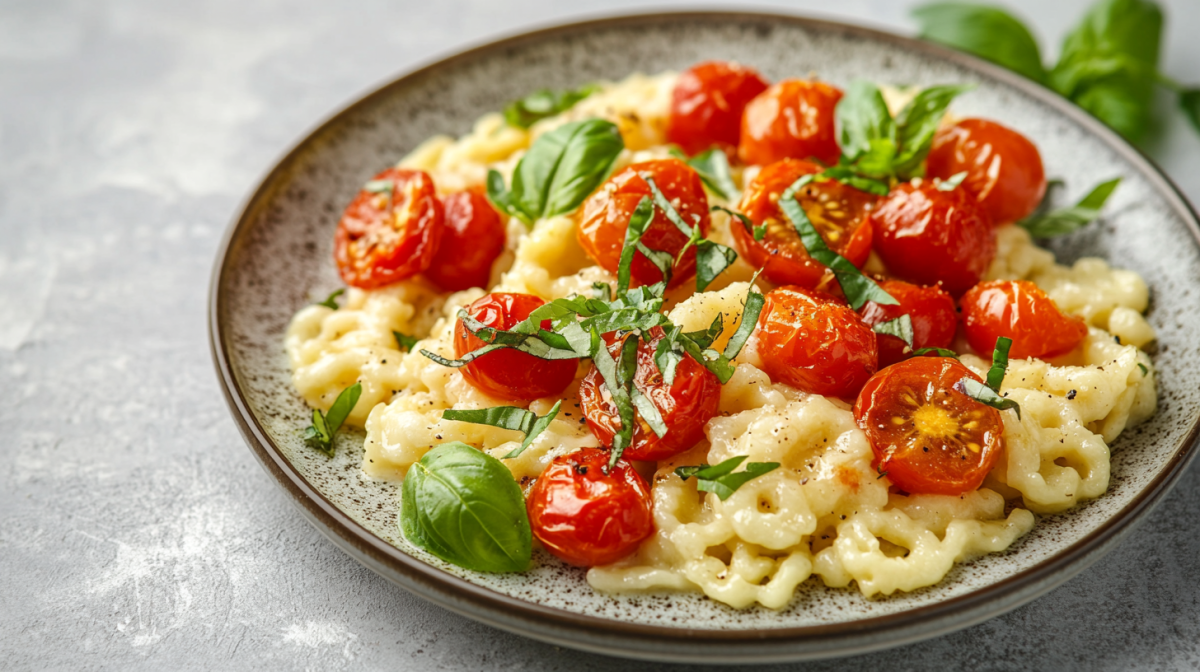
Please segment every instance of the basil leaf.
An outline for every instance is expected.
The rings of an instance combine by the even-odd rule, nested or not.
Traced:
[[[741,194],[733,180],[727,156],[723,151],[716,149],[710,149],[685,161],[698,174],[705,186],[721,198],[732,203],[737,201]]]
[[[608,283],[597,281],[592,283],[593,298],[602,301],[609,301],[613,299],[611,285]]]
[[[937,356],[958,359],[958,354],[952,350],[936,347],[925,347],[913,351],[912,356],[922,356],[931,353],[935,353]]]
[[[511,459],[517,457],[532,444],[533,440],[548,427],[559,411],[562,402],[560,399],[545,416],[538,416],[530,411],[516,407],[503,406],[485,409],[459,410],[450,409],[443,412],[442,419],[486,425],[522,432],[525,436],[521,445],[504,456],[503,459]]]
[[[861,176],[856,173],[850,168],[846,166],[833,166],[826,169],[821,173],[821,177],[827,177],[865,192],[880,196],[886,196],[890,191],[890,184],[884,180]]]
[[[954,2],[925,4],[911,13],[920,25],[919,37],[968,52],[1014,71],[1036,81],[1044,83],[1047,77],[1037,42],[1023,23],[999,8]]]
[[[574,210],[602,182],[619,153],[624,149],[623,140],[616,125],[601,119],[589,119],[566,124],[539,137],[519,162],[513,174],[511,194],[512,203],[531,220],[563,214]]]
[[[710,212],[720,211],[740,221],[747,231],[750,232],[754,240],[761,241],[765,237],[767,226],[765,225],[756,226],[750,218],[741,213],[718,205],[715,205],[710,208]]]
[[[333,310],[338,310],[339,306],[336,302],[337,298],[344,294],[346,290],[344,288],[340,288],[331,293],[325,300],[314,304],[324,306]]]
[[[650,198],[643,197],[638,203],[630,217],[618,266],[618,281],[617,290],[618,294],[623,294],[628,291],[631,280],[631,265],[641,237],[652,223],[654,215],[654,204]]]
[[[936,187],[939,191],[949,192],[954,190],[959,187],[968,174],[967,171],[961,171],[944,180],[939,180]]]
[[[674,472],[685,481],[694,475],[698,480],[697,490],[716,493],[723,502],[744,484],[781,466],[778,462],[754,462],[746,464],[745,470],[741,472],[732,472],[748,458],[744,455],[728,459],[717,465],[711,466],[706,465],[678,467]]]
[[[639,174],[647,184],[651,192],[654,204],[657,208],[661,210],[670,222],[675,225],[677,229],[685,235],[691,238],[696,227],[685,222],[659,188],[650,172],[643,172]]]
[[[664,381],[668,386],[673,384],[678,364],[682,361],[683,354],[676,347],[676,341],[680,335],[682,327],[675,325],[664,331],[665,335],[656,346],[654,358],[655,364],[662,375]]]
[[[778,204],[785,216],[791,221],[808,253],[812,259],[830,268],[852,308],[857,310],[869,300],[883,305],[898,305],[898,301],[881,288],[850,262],[830,249],[813,225],[795,197],[796,193],[814,179],[814,175],[804,175],[787,188],[780,196]]]
[[[651,399],[647,397],[639,390],[635,386],[631,386],[631,397],[640,417],[660,439],[665,436],[668,430],[658,408]]]
[[[916,177],[923,173],[923,163],[931,147],[934,136],[944,115],[952,100],[959,95],[974,88],[974,85],[940,85],[923,89],[901,110],[896,119],[897,136],[900,149],[894,164],[895,174],[902,178]]]
[[[531,227],[534,219],[527,213],[520,209],[513,199],[512,195],[506,188],[503,177],[499,172],[493,169],[489,169],[486,182],[487,196],[489,200],[498,210],[523,222],[527,227]]]
[[[731,248],[707,239],[700,239],[696,244],[696,288],[698,292],[703,291],[725,270],[735,262],[738,257],[737,253]],[[699,227],[696,227],[695,231],[699,231]]]
[[[395,339],[400,350],[410,352],[419,340],[419,339],[413,336],[409,336],[394,330],[392,332]]]
[[[875,176],[885,176],[890,174],[892,161],[895,156],[898,144],[895,124],[879,89],[874,83],[861,79],[853,80],[835,109],[835,114],[843,156],[848,163],[856,163],[860,173]]]
[[[1149,371],[1148,367],[1140,362],[1139,361],[1138,366],[1143,376],[1143,377],[1147,375],[1148,375]]]
[[[718,313],[708,328],[704,330],[695,332],[689,332],[685,335],[703,349],[709,348],[715,340],[719,337],[723,330],[723,314]]]
[[[877,333],[891,335],[904,341],[910,349],[913,345],[913,327],[910,315],[905,314],[897,318],[877,324],[873,326],[873,331]]]
[[[504,118],[509,125],[520,128],[528,128],[538,121],[561,113],[569,109],[581,100],[602,89],[598,84],[588,84],[578,89],[572,90],[555,91],[548,89],[541,89],[521,99],[513,101],[504,108]]]
[[[963,378],[953,387],[960,392],[983,404],[999,410],[1013,410],[1017,413],[1018,419],[1022,418],[1019,405],[1016,401],[1002,397],[987,386],[971,378]]]
[[[998,337],[993,352],[993,364],[987,375],[986,382],[988,387],[998,393],[1003,382],[1008,364],[1008,355],[1012,342],[1011,338],[1003,337]]]
[[[410,542],[445,561],[470,570],[485,572],[518,572],[527,569],[531,558],[532,536],[522,492],[511,473],[499,460],[460,442],[451,442],[433,449],[412,466],[403,482],[401,496],[400,527],[403,534]]]
[[[732,360],[736,358],[755,329],[762,309],[765,303],[765,296],[761,293],[756,291],[752,280],[751,281],[746,301],[744,305],[741,320],[737,329],[727,344],[722,356],[727,360]]]
[[[361,394],[362,388],[361,384],[357,382],[341,391],[327,412],[323,414],[319,409],[313,409],[312,424],[304,430],[303,438],[309,446],[321,451],[332,457],[334,452],[333,438],[355,406]]]
[[[1180,107],[1190,121],[1197,132],[1200,132],[1200,88],[1180,90],[1178,101]]]
[[[1104,205],[1121,181],[1120,177],[1099,184],[1074,206],[1032,216],[1017,223],[1036,238],[1048,238],[1073,232],[1098,218]]]

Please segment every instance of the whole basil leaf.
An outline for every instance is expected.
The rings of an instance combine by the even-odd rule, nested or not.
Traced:
[[[1036,40],[1022,22],[1000,8],[988,6],[954,2],[926,4],[914,10],[912,15],[920,25],[919,37],[968,52],[1007,68],[1041,83],[1046,83],[1047,76]]]
[[[934,136],[952,100],[959,95],[974,88],[974,85],[939,85],[923,89],[904,107],[896,117],[897,137],[900,149],[894,164],[896,174],[904,179],[919,176],[923,173],[923,162],[930,150]]]
[[[448,562],[467,569],[484,572],[517,572],[527,569],[531,558],[532,536],[521,489],[510,472],[499,460],[460,442],[451,442],[433,449],[410,469],[402,485],[400,523],[402,533],[413,544]]]
[[[1105,203],[1122,180],[1118,177],[1100,184],[1095,187],[1074,206],[1036,214],[1018,222],[1018,225],[1024,228],[1035,238],[1048,238],[1073,232],[1098,218]]]
[[[892,161],[897,151],[896,127],[879,88],[868,80],[859,79],[852,81],[835,109],[835,114],[843,156],[846,162],[855,164],[860,173],[876,177],[889,175]]]
[[[618,128],[610,122],[599,119],[589,119],[566,124],[539,137],[520,161],[513,174],[511,195],[513,203],[532,220],[564,214],[573,210],[602,182],[624,145]]]

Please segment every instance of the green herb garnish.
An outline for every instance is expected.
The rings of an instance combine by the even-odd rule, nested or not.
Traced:
[[[1098,218],[1104,205],[1121,181],[1119,177],[1099,184],[1074,206],[1054,210],[1047,213],[1036,214],[1017,223],[1024,228],[1035,238],[1048,238],[1073,232]]]
[[[529,447],[537,436],[545,430],[556,416],[563,401],[559,400],[545,416],[539,416],[528,410],[516,407],[505,406],[474,410],[445,410],[442,415],[442,419],[485,425],[522,432],[525,436],[521,445],[504,456],[503,459],[512,459],[517,457]]]
[[[336,302],[337,298],[344,294],[346,290],[343,288],[339,288],[333,292],[324,300],[315,304],[318,305],[324,306],[333,310],[338,310],[339,306]]]
[[[910,349],[913,345],[914,338],[912,321],[910,315],[904,314],[897,318],[874,325],[872,330],[877,333],[891,335],[904,341]]]
[[[681,466],[675,469],[675,473],[685,481],[691,477],[697,477],[697,490],[715,493],[723,502],[744,484],[781,466],[778,462],[755,462],[747,463],[744,471],[734,472],[749,456],[742,455],[731,458],[716,465]]]
[[[585,98],[602,89],[600,85],[588,84],[578,89],[557,91],[541,89],[523,98],[510,102],[504,109],[505,120],[509,125],[520,128],[528,128],[538,121],[557,115],[569,109]]]
[[[1021,416],[1020,407],[1016,401],[1002,397],[999,392],[1008,364],[1008,353],[1013,341],[1006,337],[998,337],[993,354],[993,366],[989,369],[986,379],[986,385],[966,376],[954,385],[957,390],[977,401],[998,410],[1014,409],[1019,420]]]
[[[761,241],[765,236],[767,229],[767,225],[755,225],[751,219],[742,213],[718,205],[714,205],[709,210],[713,212],[720,211],[725,213],[731,217],[736,219],[740,222],[756,241]]]
[[[305,428],[302,436],[306,443],[311,447],[325,453],[331,458],[334,453],[333,438],[355,406],[361,394],[361,384],[357,382],[341,391],[326,414],[317,409],[313,409],[312,416],[312,424]]]
[[[413,336],[406,335],[398,331],[393,330],[392,333],[399,349],[406,352],[411,352],[413,347],[418,343],[419,339]]]
[[[936,356],[958,359],[958,353],[948,349],[936,347],[925,347],[913,351],[912,356],[923,356],[932,353],[938,355]]]
[[[727,156],[723,151],[714,148],[701,153],[691,158],[681,157],[698,174],[705,186],[709,188],[713,193],[730,203],[736,202],[740,196],[740,192],[733,180],[731,171]]]

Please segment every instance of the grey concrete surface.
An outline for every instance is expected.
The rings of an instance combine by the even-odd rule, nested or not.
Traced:
[[[539,24],[640,3],[591,1],[555,4],[545,0],[339,3],[226,0],[206,2],[8,1],[0,4],[0,475],[0,669],[638,670],[656,667],[560,649],[478,625],[414,598],[355,564],[308,525],[254,461],[229,418],[209,361],[204,323],[207,280],[219,237],[244,192],[294,138],[349,97],[402,70],[483,39]],[[1200,475],[1194,467],[1158,510],[1116,552],[1060,589],[1014,612],[957,634],[868,656],[789,667],[822,670],[1003,670],[1196,669],[1200,662]],[[1200,202],[1200,141],[1171,113],[1146,147],[1195,202]],[[1176,79],[1200,83],[1200,2],[1174,0],[1166,40],[1163,68]],[[909,32],[905,2],[846,0],[840,3],[794,2],[785,7]],[[1045,44],[1056,43],[1087,2],[1022,0],[1011,4],[1035,25]]]

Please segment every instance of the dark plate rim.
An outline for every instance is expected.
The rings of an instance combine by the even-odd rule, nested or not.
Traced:
[[[792,660],[862,652],[911,642],[967,627],[1029,601],[1086,568],[1119,541],[1168,492],[1197,453],[1200,426],[1198,417],[1160,474],[1103,526],[1034,566],[994,584],[933,604],[882,616],[831,624],[770,629],[727,630],[665,627],[605,619],[526,602],[471,583],[398,550],[351,519],[301,476],[272,442],[252,412],[234,373],[220,319],[225,310],[226,279],[236,244],[251,227],[261,205],[275,193],[307,148],[354,110],[369,105],[413,80],[455,63],[547,37],[596,29],[679,21],[738,22],[784,22],[814,31],[840,33],[881,42],[950,62],[1014,88],[1052,108],[1097,137],[1140,172],[1188,226],[1195,244],[1200,244],[1200,221],[1185,197],[1154,162],[1098,120],[1049,89],[997,65],[948,48],[872,28],[774,11],[719,10],[703,11],[655,10],[560,23],[488,41],[417,67],[374,88],[327,116],[284,152],[241,203],[220,244],[210,283],[208,317],[210,348],[222,390],[241,433],[257,459],[323,534],[366,566],[404,588],[457,613],[509,631],[558,644],[614,655],[674,661],[738,662]]]

